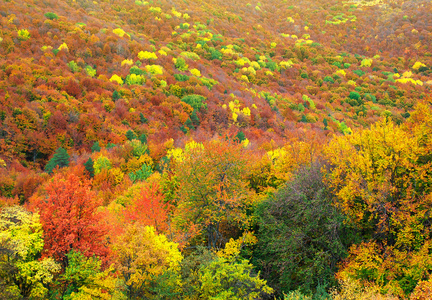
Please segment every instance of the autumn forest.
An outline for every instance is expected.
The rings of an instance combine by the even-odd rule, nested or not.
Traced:
[[[0,0],[0,299],[89,300],[93,299],[332,300],[432,300],[432,4],[429,0],[149,0]]]

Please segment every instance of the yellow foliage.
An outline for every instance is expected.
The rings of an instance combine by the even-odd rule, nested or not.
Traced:
[[[113,30],[113,33],[121,37],[122,37],[126,34],[125,31],[120,28],[117,28]]]
[[[361,62],[361,67],[370,67],[372,65],[372,61],[374,60],[370,59],[363,59]]]
[[[149,59],[147,60],[153,59],[153,60],[157,59],[157,58],[156,54],[151,52],[145,51],[140,51],[138,54],[138,58],[141,60],[145,59]]]
[[[123,83],[123,81],[121,77],[115,74],[109,79],[112,82],[116,82],[120,85],[124,84]]]
[[[417,61],[412,67],[414,70],[417,70],[422,67],[426,67],[426,65],[422,63]]]
[[[163,67],[159,65],[146,65],[145,67],[147,71],[151,73],[153,75],[162,75],[163,73]]]
[[[241,80],[245,82],[249,82],[249,80],[247,76],[246,75],[242,75],[240,78]]]
[[[66,43],[62,43],[59,47],[58,50],[63,50],[68,51],[69,50],[67,44]]]
[[[408,78],[412,77],[413,73],[411,71],[408,71],[404,72],[402,76],[406,78]]]
[[[281,61],[280,64],[281,68],[285,69],[290,68],[291,68],[294,63],[290,60],[286,61]]]
[[[292,17],[288,17],[287,20],[289,23],[294,23],[294,19]]]
[[[133,60],[131,59],[127,60],[129,59],[126,59],[121,62],[121,66],[127,65],[129,66],[133,64]]]
[[[199,70],[194,68],[195,69],[191,69],[190,72],[195,76],[200,77],[201,75],[201,74]]]

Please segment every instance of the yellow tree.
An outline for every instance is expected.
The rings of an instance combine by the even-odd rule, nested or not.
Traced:
[[[137,223],[127,227],[125,233],[116,240],[113,246],[115,252],[116,268],[123,275],[128,291],[128,295],[129,299],[150,299],[152,296],[151,286],[155,284],[159,276],[163,276],[166,272],[177,273],[179,265],[183,258],[178,248],[178,244],[173,242],[168,241],[164,235],[158,235],[153,227],[140,225]]]
[[[178,205],[174,220],[176,225],[186,230],[193,224],[198,226],[207,243],[209,248],[217,248],[227,241],[227,236],[223,234],[221,226],[240,228],[247,220],[246,210],[251,206],[253,197],[249,188],[247,181],[248,158],[243,146],[239,143],[226,140],[214,140],[204,143],[202,147],[195,147],[190,149],[183,154],[182,159],[177,161],[175,168],[175,173],[179,182],[177,193]]]
[[[337,198],[337,204],[357,225],[362,232],[365,242],[352,247],[350,256],[340,274],[373,281],[385,290],[391,288],[400,296],[411,292],[419,280],[424,280],[432,266],[430,251],[431,229],[430,231],[432,200],[431,190],[432,184],[430,173],[431,168],[430,153],[430,136],[426,129],[430,127],[431,122],[419,110],[414,114],[420,120],[414,125],[410,120],[407,126],[397,126],[385,118],[368,129],[356,132],[349,136],[335,137],[324,151],[332,167],[327,174],[328,183],[334,191]]]
[[[39,215],[30,213],[21,207],[6,207],[1,210],[0,217],[0,299],[46,299],[49,284],[53,281],[53,274],[60,272],[60,265],[55,262],[52,258],[39,259],[44,245],[42,225],[39,221]]]

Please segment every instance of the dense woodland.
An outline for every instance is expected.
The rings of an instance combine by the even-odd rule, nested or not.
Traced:
[[[0,0],[0,299],[279,299],[283,300],[432,299],[432,1],[420,0],[268,0],[264,1],[214,0]]]

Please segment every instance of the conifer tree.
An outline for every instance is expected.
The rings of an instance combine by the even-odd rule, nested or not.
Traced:
[[[58,148],[56,152],[52,158],[48,163],[45,168],[45,171],[51,174],[54,169],[58,166],[60,168],[65,167],[69,165],[69,157],[70,157],[67,152],[64,148],[60,147],[61,148]]]

